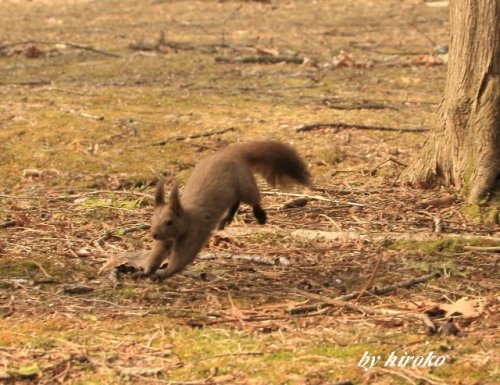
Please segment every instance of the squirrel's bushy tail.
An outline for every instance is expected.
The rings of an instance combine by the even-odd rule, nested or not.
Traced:
[[[290,146],[281,142],[269,141],[242,144],[232,147],[237,151],[238,155],[243,157],[248,163],[253,170],[263,176],[266,181],[272,186],[279,184],[284,185],[293,182],[308,186],[311,184],[309,172],[305,163],[296,151]]]

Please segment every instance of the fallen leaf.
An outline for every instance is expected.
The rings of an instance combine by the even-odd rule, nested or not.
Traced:
[[[446,316],[461,315],[467,318],[471,318],[480,316],[483,312],[485,308],[486,300],[482,298],[470,299],[463,297],[454,303],[450,304],[440,304],[439,307],[446,312]]]

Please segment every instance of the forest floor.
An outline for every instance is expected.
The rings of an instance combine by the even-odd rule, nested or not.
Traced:
[[[455,190],[410,188],[399,183],[399,174],[412,160],[432,127],[444,87],[448,22],[446,2],[415,0],[160,1],[10,0],[0,2],[0,303],[0,382],[48,384],[339,384],[486,384],[499,384],[499,290],[498,225],[477,223],[464,214],[466,208]],[[186,274],[173,277],[162,284],[99,272],[110,256],[150,247],[149,223],[155,177],[165,171],[184,183],[196,161],[231,143],[266,139],[283,140],[293,145],[308,162],[314,179],[314,189],[272,189],[260,182],[269,224],[257,226],[248,207],[242,207],[233,225],[216,234]],[[391,353],[401,356],[445,357],[428,365],[385,365]],[[292,208],[284,206],[298,196],[305,195],[305,206]],[[372,369],[366,368],[366,354],[380,357]],[[296,128],[318,123],[325,125],[301,131]],[[367,289],[388,287],[386,293]]]

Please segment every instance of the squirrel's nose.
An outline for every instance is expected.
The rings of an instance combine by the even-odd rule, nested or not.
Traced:
[[[158,232],[153,232],[152,235],[153,239],[158,240],[159,238],[160,237]]]

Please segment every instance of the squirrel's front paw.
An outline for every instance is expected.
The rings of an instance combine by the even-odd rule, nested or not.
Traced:
[[[168,276],[166,273],[166,269],[161,269],[159,270],[158,270],[150,276],[151,281],[158,283],[162,282]]]
[[[131,278],[135,280],[137,280],[145,278],[151,275],[147,273],[146,274],[143,270],[132,273]]]

